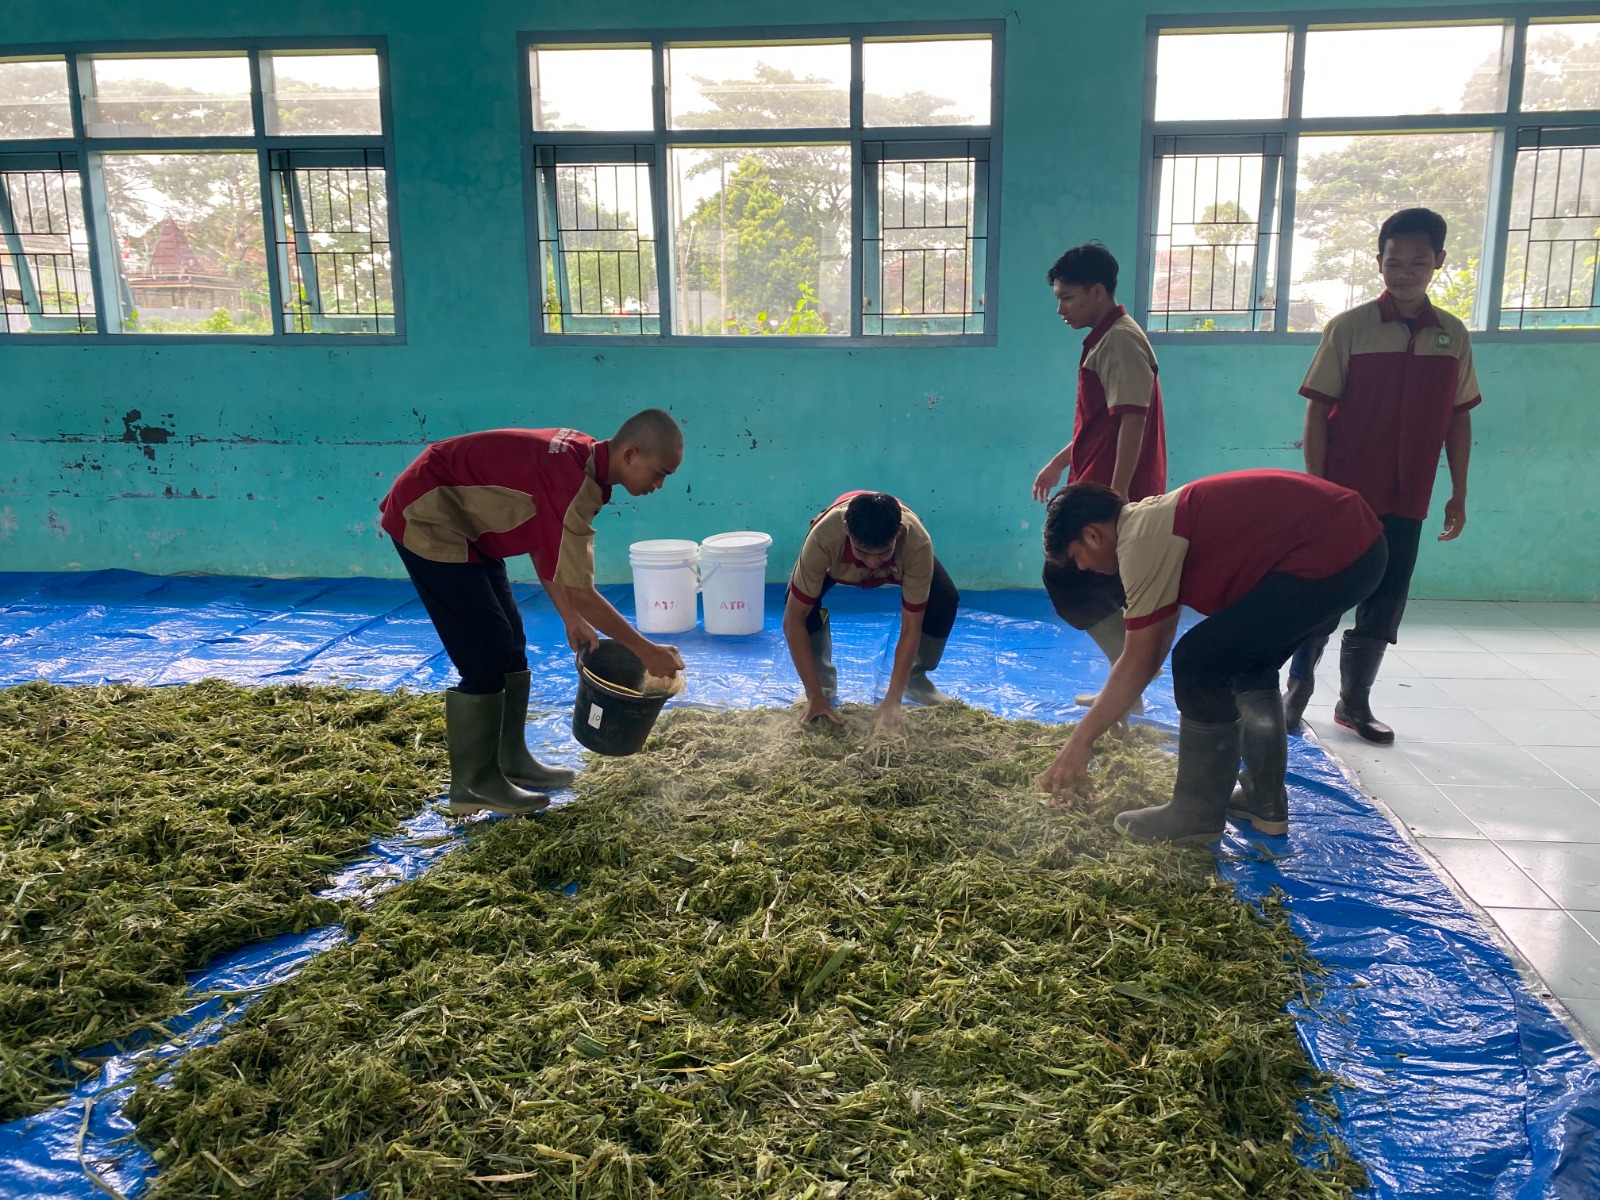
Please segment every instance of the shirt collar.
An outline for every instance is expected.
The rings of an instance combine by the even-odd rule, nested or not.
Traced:
[[[1408,321],[1399,311],[1397,306],[1386,289],[1377,300],[1382,321],[1386,323],[1398,321],[1403,322]],[[1414,319],[1417,329],[1442,326],[1430,301],[1425,297],[1423,308]]]
[[[584,472],[599,486],[602,497],[602,504],[608,503],[612,493],[612,487],[608,482],[610,450],[609,439],[593,442]]]
[[[1083,345],[1083,350],[1085,355],[1103,338],[1112,326],[1126,314],[1125,306],[1117,305],[1099,322],[1092,329],[1085,339]]]

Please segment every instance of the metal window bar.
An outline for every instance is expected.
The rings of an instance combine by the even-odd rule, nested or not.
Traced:
[[[867,335],[964,334],[984,333],[986,321],[988,142],[976,140],[956,144],[866,143],[863,154],[872,171],[872,184],[867,190],[862,233],[863,267],[862,332]]]
[[[381,150],[281,151],[273,153],[272,201],[276,257],[281,277],[287,282],[280,321],[284,333],[332,333],[389,334],[394,332],[394,302],[385,159]]]
[[[1507,216],[1506,258],[1500,329],[1600,327],[1600,128],[1519,130],[1514,183]]]
[[[80,178],[75,156],[61,153],[44,153],[0,157],[0,333],[93,333],[97,331],[88,238],[84,228]]]
[[[544,331],[550,333],[658,333],[661,327],[653,197],[654,148],[648,145],[619,147],[538,147],[535,166]]]
[[[1279,236],[1277,228],[1283,163],[1283,138],[1278,135],[1228,138],[1156,138],[1150,174],[1152,201],[1150,208],[1148,328],[1163,331],[1270,331],[1276,324],[1275,278]]]

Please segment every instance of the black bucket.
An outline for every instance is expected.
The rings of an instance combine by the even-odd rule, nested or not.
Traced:
[[[643,747],[667,698],[665,694],[644,695],[641,690],[646,672],[640,659],[629,649],[616,641],[602,640],[594,651],[580,650],[577,659],[579,682],[572,723],[573,734],[583,746],[607,756],[628,756]]]

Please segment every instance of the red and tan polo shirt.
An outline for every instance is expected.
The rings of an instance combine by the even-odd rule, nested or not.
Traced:
[[[593,586],[593,519],[611,496],[605,481],[609,468],[609,443],[570,429],[504,429],[452,437],[431,445],[399,476],[380,506],[382,527],[396,543],[422,558],[443,563],[464,563],[530,554],[540,579],[574,587]]]
[[[1326,328],[1299,394],[1329,407],[1325,475],[1329,480],[1357,490],[1377,513],[1421,520],[1426,518],[1441,454],[1453,417],[1481,403],[1467,328],[1458,318],[1429,304],[1414,321],[1414,333],[1385,291],[1379,298],[1336,316]]]
[[[1089,332],[1084,342],[1079,371],[1069,481],[1111,484],[1115,470],[1118,433],[1122,414],[1145,411],[1146,420],[1137,463],[1129,484],[1130,501],[1166,491],[1167,467],[1162,405],[1156,358],[1143,329],[1119,305]]]
[[[1282,573],[1309,579],[1324,579],[1351,565],[1382,535],[1382,526],[1368,504],[1354,491],[1312,476],[1280,470],[1258,469],[1211,476],[1126,507],[1118,521],[1117,563],[1127,598],[1124,621],[1130,631],[1157,624],[1187,605],[1204,615],[1212,615],[1245,596],[1269,574]]]
[[[924,611],[930,593],[934,567],[933,542],[917,515],[901,503],[902,523],[891,558],[876,568],[869,568],[856,558],[845,528],[845,508],[850,500],[864,492],[854,490],[840,497],[814,519],[790,579],[789,592],[807,606],[818,603],[827,577],[839,584],[867,588],[893,584],[902,588],[902,607],[908,612]]]

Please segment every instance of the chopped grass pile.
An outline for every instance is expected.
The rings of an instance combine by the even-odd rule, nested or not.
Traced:
[[[137,1036],[183,1008],[184,975],[222,951],[339,919],[342,905],[312,896],[334,869],[435,796],[446,773],[439,698],[303,685],[249,689],[210,681],[172,688],[22,686],[0,690],[0,1013],[0,1121],[47,1107],[91,1062],[72,1056]]]
[[[1109,813],[1169,792],[1172,761],[1147,731],[1097,758],[1098,812],[1045,807],[1030,787],[1060,744],[1062,731],[949,706],[912,714],[906,739],[878,740],[856,709],[846,730],[797,727],[793,712],[669,712],[640,756],[591,762],[574,803],[535,819],[488,822],[428,874],[383,895],[350,923],[354,937],[263,998],[217,1043],[186,1054],[167,1081],[142,1083],[128,1110],[163,1166],[146,1195],[331,1198],[368,1188],[372,1197],[784,1197],[796,1200],[1040,1197],[1349,1197],[1364,1177],[1341,1143],[1324,1147],[1314,1167],[1297,1158],[1304,1101],[1327,1102],[1284,1011],[1310,966],[1283,918],[1237,902],[1205,853],[1126,845],[1108,827]]]

